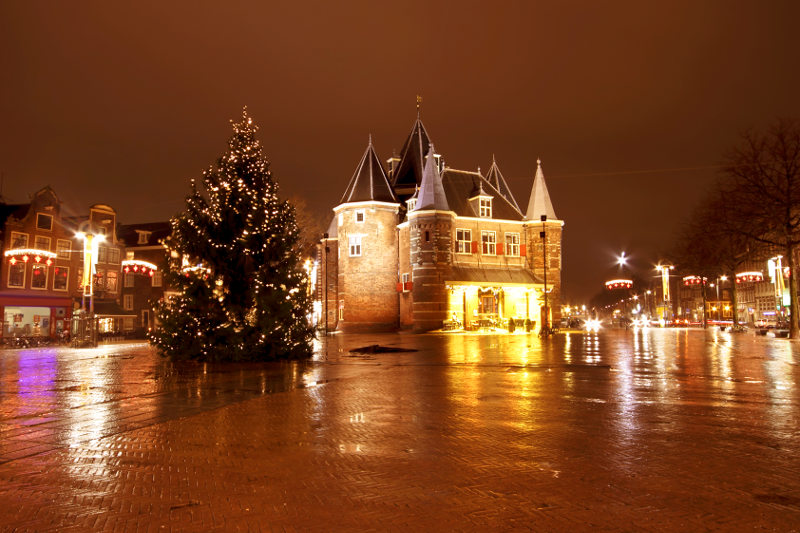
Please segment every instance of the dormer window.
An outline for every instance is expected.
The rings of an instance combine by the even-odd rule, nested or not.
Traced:
[[[492,218],[492,202],[491,198],[479,198],[479,216],[482,218]]]
[[[137,244],[147,244],[149,241],[152,232],[148,231],[139,230],[135,230],[138,235],[138,239]]]
[[[417,199],[416,197],[412,197],[406,201],[407,205],[407,211],[409,211],[409,212],[414,210],[416,206]]]

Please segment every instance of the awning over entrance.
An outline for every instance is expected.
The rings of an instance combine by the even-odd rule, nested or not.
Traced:
[[[506,268],[482,268],[460,267],[454,266],[452,270],[452,276],[445,282],[455,284],[463,283],[478,284],[491,284],[504,286],[511,285],[538,285],[544,283],[527,270]]]
[[[112,318],[135,318],[136,314],[130,311],[125,310],[115,302],[95,302],[94,307],[95,315],[101,318],[105,317]]]

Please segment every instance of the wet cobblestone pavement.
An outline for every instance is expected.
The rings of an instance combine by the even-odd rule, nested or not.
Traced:
[[[145,344],[110,345],[94,349],[0,350],[0,531],[237,531],[451,531],[486,530],[585,531],[800,531],[800,344],[785,340],[714,331],[658,330],[606,331],[599,334],[560,334],[543,342],[534,336],[387,335],[335,336],[317,344],[314,362],[235,365],[172,364],[162,360]],[[349,350],[374,343],[419,351],[357,355]]]

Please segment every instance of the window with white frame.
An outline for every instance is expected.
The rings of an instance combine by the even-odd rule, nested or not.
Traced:
[[[134,273],[132,272],[127,272],[123,274],[123,283],[125,288],[130,288],[135,286],[135,282]]]
[[[51,239],[48,237],[36,235],[34,241],[34,248],[39,250],[50,251],[50,245]]]
[[[472,252],[471,247],[472,236],[470,229],[456,229],[456,253],[460,253],[467,254]]]
[[[69,261],[71,252],[71,241],[62,239],[57,239],[57,246],[56,251],[58,259],[65,259]]]
[[[53,216],[43,213],[37,213],[36,225],[37,229],[45,230],[49,231],[52,230]]]
[[[148,231],[140,230],[136,230],[138,237],[137,244],[148,244],[150,237],[150,236],[152,232]]]
[[[339,320],[344,320],[344,300],[339,300],[339,304],[338,309]]]
[[[507,256],[518,257],[520,254],[520,233],[505,233],[506,250],[505,251]]]
[[[411,274],[409,273],[403,273],[402,276],[402,286],[403,292],[409,292],[411,289]]]
[[[162,271],[158,270],[157,270],[153,272],[152,283],[152,287],[161,287],[163,284],[163,275]]]
[[[349,255],[352,257],[356,257],[361,256],[362,236],[360,235],[349,235]]]
[[[125,310],[133,310],[134,306],[134,296],[131,294],[125,294],[123,297],[123,306]]]
[[[355,211],[355,222],[358,223],[363,223],[365,219],[365,211],[362,209],[360,209]]]
[[[57,266],[53,270],[54,275],[53,286],[53,290],[64,291],[68,290],[69,268]]]
[[[48,267],[46,265],[38,264],[32,266],[31,288],[34,289],[44,290],[47,289],[47,271]]]
[[[482,254],[487,255],[496,255],[496,231],[482,231],[481,234],[482,250]]]
[[[106,290],[110,292],[116,292],[117,290],[118,272],[108,270],[106,274]]]
[[[25,282],[26,263],[22,262],[18,262],[9,266],[8,281],[7,283],[8,287],[20,288],[24,288]]]
[[[479,216],[483,218],[492,218],[492,202],[491,198],[479,198]]]
[[[28,248],[28,234],[19,232],[11,231],[11,249]]]
[[[97,262],[99,262],[103,263],[107,262],[108,252],[108,248],[104,246],[100,246],[98,247],[97,258]]]
[[[107,250],[107,263],[118,264],[120,263],[120,252],[119,248],[113,247],[109,247]]]

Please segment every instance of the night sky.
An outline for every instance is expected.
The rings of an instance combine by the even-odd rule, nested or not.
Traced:
[[[6,202],[23,202],[40,187],[51,185],[69,210],[80,212],[95,202],[113,205],[122,223],[164,221],[181,208],[190,182],[225,150],[230,126],[245,104],[261,128],[260,139],[284,194],[303,196],[314,211],[325,213],[338,202],[371,134],[381,159],[400,149],[414,122],[416,94],[423,95],[422,119],[438,151],[452,168],[488,170],[493,154],[524,211],[539,156],[558,217],[565,220],[563,292],[575,302],[595,294],[611,273],[615,255],[624,250],[644,275],[670,243],[681,222],[713,179],[723,155],[746,127],[763,127],[779,116],[800,116],[800,2],[755,1],[621,2],[208,2],[85,2],[0,2],[0,168]]]

